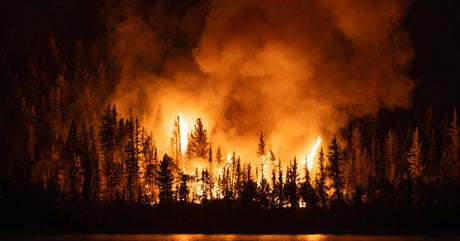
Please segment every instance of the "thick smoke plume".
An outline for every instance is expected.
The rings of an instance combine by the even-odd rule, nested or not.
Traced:
[[[234,149],[247,161],[255,158],[258,136],[263,131],[270,146],[284,161],[296,154],[301,159],[311,147],[319,134],[328,136],[346,124],[350,119],[373,113],[383,106],[389,108],[410,106],[414,82],[407,74],[413,51],[410,38],[401,24],[409,3],[398,0],[362,1],[302,1],[261,0],[235,1],[222,0],[210,2],[204,1],[189,5],[183,9],[172,9],[164,2],[149,8],[144,8],[131,4],[112,25],[113,29],[111,48],[121,67],[121,81],[114,99],[125,109],[130,106],[143,111],[145,124],[154,129],[159,143],[168,143],[172,119],[180,113],[193,125],[196,118],[201,117],[209,132],[213,145],[221,145],[228,153]]]

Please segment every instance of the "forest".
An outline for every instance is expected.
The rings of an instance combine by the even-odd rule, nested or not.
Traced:
[[[170,149],[159,151],[155,137],[135,114],[135,108],[128,113],[120,113],[115,102],[110,102],[110,90],[115,87],[107,79],[116,77],[106,71],[116,68],[91,55],[91,48],[85,49],[79,40],[73,43],[73,50],[62,54],[52,35],[41,54],[29,57],[25,63],[12,64],[7,51],[2,52],[2,83],[4,89],[1,126],[2,130],[0,202],[4,224],[0,229],[2,233],[46,232],[51,233],[82,232],[148,232],[233,232],[256,233],[260,232],[407,233],[458,233],[458,217],[460,213],[460,139],[456,108],[446,113],[427,107],[419,114],[413,109],[379,109],[376,113],[355,119],[324,142],[313,160],[319,168],[312,174],[302,158],[294,156],[289,160],[280,160],[268,146],[263,133],[253,141],[254,151],[261,158],[257,160],[241,160],[237,149],[225,154],[218,143],[211,143],[205,126],[198,117],[183,149],[179,115],[174,122],[169,145]],[[197,166],[193,171],[185,172],[185,163],[195,159],[205,160],[206,165]]]

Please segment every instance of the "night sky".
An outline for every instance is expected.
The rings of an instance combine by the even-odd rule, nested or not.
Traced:
[[[458,66],[460,58],[460,48],[459,44],[460,32],[460,22],[459,1],[422,1],[415,1],[410,10],[407,17],[407,25],[410,31],[415,48],[416,55],[413,61],[413,76],[419,80],[419,84],[416,90],[415,99],[415,103],[423,106],[432,105],[438,108],[444,109],[449,109],[460,104],[459,91],[460,70]]]
[[[434,106],[438,109],[447,110],[460,104],[460,98],[458,98],[460,71],[458,66],[460,54],[459,40],[460,36],[460,10],[458,1],[450,0],[431,1],[427,0],[414,0],[408,12],[405,21],[415,47],[415,57],[412,64],[412,76],[416,79],[417,85],[415,93],[415,105],[423,109],[430,105]],[[51,32],[61,42],[68,41],[73,42],[77,37],[83,39],[99,39],[99,42],[103,42],[106,29],[106,14],[105,10],[109,1],[99,1],[95,3],[91,1],[49,1],[1,1],[0,6],[1,11],[0,18],[1,33],[0,44],[4,52],[8,52],[10,61],[22,61],[30,50],[37,47],[39,40],[47,39]],[[179,14],[189,6],[193,4],[193,1],[174,1],[166,4],[171,13]],[[173,39],[180,38],[172,33],[171,36],[175,44],[183,44],[181,40]]]

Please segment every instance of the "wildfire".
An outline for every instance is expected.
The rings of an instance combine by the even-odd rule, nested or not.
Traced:
[[[232,165],[232,158],[231,154],[228,154],[227,157],[227,163],[225,164]]]
[[[183,118],[182,114],[179,114],[179,123],[181,134],[180,138],[181,148],[180,146],[182,154],[185,154],[186,148],[187,150],[188,140],[188,136],[190,132],[189,123]]]
[[[310,153],[306,155],[306,159],[308,171],[309,170],[310,172],[313,166],[315,156],[318,149],[322,141],[320,136],[319,135],[315,144]]]

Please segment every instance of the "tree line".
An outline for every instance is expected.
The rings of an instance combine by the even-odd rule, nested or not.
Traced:
[[[450,207],[458,205],[460,196],[458,192],[460,172],[458,122],[455,108],[441,123],[437,123],[431,108],[427,108],[423,118],[414,120],[407,118],[397,124],[393,121],[400,112],[378,114],[353,121],[328,141],[327,148],[321,149],[315,161],[318,167],[314,176],[293,157],[287,166],[283,166],[272,150],[268,150],[262,133],[254,150],[265,162],[251,165],[251,160],[243,160],[233,151],[227,160],[217,143],[209,143],[206,130],[199,118],[190,134],[185,151],[181,142],[187,133],[181,133],[179,117],[175,119],[170,142],[171,150],[159,154],[154,137],[130,111],[127,118],[121,118],[115,104],[104,104],[109,96],[99,95],[93,90],[102,89],[109,91],[112,87],[106,73],[107,66],[84,50],[80,41],[76,41],[73,52],[65,57],[57,48],[54,38],[50,38],[42,57],[29,59],[22,72],[2,71],[2,77],[12,81],[4,83],[9,91],[4,97],[8,99],[2,124],[5,136],[2,147],[2,194],[33,199],[41,203],[62,204],[83,202],[97,204],[109,203],[115,200],[128,203],[181,205],[206,204],[223,200],[244,207],[251,207],[263,209],[295,209],[300,206],[312,210],[328,210],[336,208],[352,208],[379,205],[404,207],[419,212],[435,207]],[[184,162],[196,158],[207,159],[207,166],[195,169],[194,174],[184,174]]]

